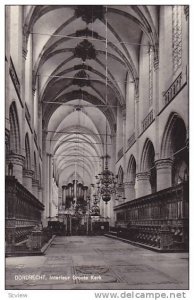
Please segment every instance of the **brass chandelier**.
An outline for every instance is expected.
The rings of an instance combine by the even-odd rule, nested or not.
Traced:
[[[106,137],[105,141],[106,153],[104,159],[105,157],[105,162],[103,165],[103,171],[99,174],[95,176],[97,180],[97,190],[100,197],[101,195],[102,200],[107,204],[111,199],[112,194],[116,194],[117,190],[117,182],[118,176],[116,176],[109,170],[108,165],[108,160],[110,157],[108,156],[107,145],[108,134],[107,121],[107,117],[106,120]],[[107,61],[107,6],[106,9],[106,57],[106,90],[105,88],[106,105],[108,104],[107,97],[107,85],[108,81],[107,74],[108,76]]]
[[[116,194],[117,190],[117,181],[118,177],[116,174],[116,176],[109,170],[108,165],[108,156],[106,152],[105,159],[105,166],[102,172],[99,174],[95,176],[97,180],[97,191],[99,195],[100,195],[102,199],[106,204],[111,200],[111,196],[112,194]]]

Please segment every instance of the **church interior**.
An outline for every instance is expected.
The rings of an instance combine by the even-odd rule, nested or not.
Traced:
[[[93,274],[101,277],[100,286],[97,277],[95,282],[90,278],[89,287],[101,288],[102,284],[107,288],[136,288],[140,283],[142,288],[188,288],[189,212],[189,25],[189,7],[185,5],[16,5],[5,6],[5,245],[7,285],[11,288],[34,288],[46,284],[51,288],[58,284],[65,288],[89,288],[82,275]],[[64,274],[71,277],[69,281],[38,280],[14,280],[14,274],[22,274],[27,269],[40,268],[44,268],[38,274],[44,276],[53,267],[53,274]],[[55,271],[65,260],[66,270]],[[162,262],[159,271],[157,261]]]

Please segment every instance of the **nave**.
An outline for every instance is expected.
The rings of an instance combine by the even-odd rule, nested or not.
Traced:
[[[188,253],[158,253],[128,244],[102,236],[91,237],[79,236],[72,236],[70,237],[57,237],[53,240],[51,245],[47,250],[45,256],[10,257],[6,259],[6,288],[19,290],[28,289],[96,289],[133,289],[149,289],[158,289],[160,290],[167,289],[171,290],[176,289],[188,289]],[[30,275],[43,276],[36,279],[23,278],[19,275]],[[22,279],[15,281],[15,275]]]
[[[103,289],[188,289],[189,210],[189,5],[11,5],[6,7],[5,35],[6,39],[5,60],[5,248],[6,262],[6,288],[19,289]],[[23,277],[19,281],[17,275],[36,274],[36,280]],[[70,277],[63,280],[48,276],[55,276]],[[72,279],[84,275],[89,279]],[[45,274],[46,280],[37,279]],[[91,273],[97,278],[90,280]]]

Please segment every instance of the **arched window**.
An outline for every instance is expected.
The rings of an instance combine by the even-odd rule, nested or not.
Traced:
[[[28,133],[26,133],[25,140],[25,169],[29,169],[27,170],[31,169],[31,161],[30,150],[30,146]]]
[[[17,110],[15,102],[12,102],[12,103],[10,107],[9,112],[10,130],[9,138],[10,152],[11,152],[19,154],[21,149],[20,148],[20,135],[19,126]]]
[[[123,184],[123,178],[124,176],[122,167],[120,165],[118,172],[118,184],[121,185]]]

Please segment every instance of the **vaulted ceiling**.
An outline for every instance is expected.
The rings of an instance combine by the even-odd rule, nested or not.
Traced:
[[[107,120],[109,134],[114,135],[116,126],[116,109],[118,105],[125,106],[126,82],[128,75],[138,89],[140,43],[143,33],[147,36],[148,42],[154,46],[157,53],[158,37],[157,33],[158,23],[158,8],[154,6],[60,6],[25,6],[25,13],[26,18],[24,29],[28,38],[31,33],[33,44],[33,64],[34,84],[39,83],[39,100],[42,104],[44,130],[48,131],[46,138],[47,146],[55,158],[57,174],[66,180],[71,176],[74,169],[75,161],[85,172],[85,181],[90,182],[99,166],[97,162],[104,152],[103,146],[106,120]]]

